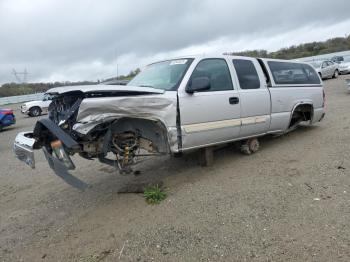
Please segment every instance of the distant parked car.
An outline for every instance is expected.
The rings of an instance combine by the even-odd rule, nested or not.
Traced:
[[[101,84],[106,85],[127,85],[130,80],[123,80],[111,79],[113,80],[109,80],[101,83]]]
[[[42,115],[40,114],[44,114],[48,113],[48,108],[52,101],[53,95],[51,95],[47,93],[45,93],[43,99],[39,101],[33,101],[27,102],[21,105],[21,112],[24,114],[26,114],[32,117],[36,117]]]
[[[350,73],[350,56],[348,56],[344,58],[343,63],[342,61],[339,65],[339,70],[340,74],[346,74]]]
[[[344,61],[344,57],[342,56],[335,56],[331,58],[331,61],[339,64],[340,63],[343,61]]]
[[[0,109],[0,130],[1,132],[4,127],[7,127],[16,123],[16,119],[12,109]]]
[[[322,79],[331,78],[337,78],[339,74],[339,65],[329,60],[324,60],[326,61],[314,61],[309,63],[316,69],[316,70],[319,75]]]

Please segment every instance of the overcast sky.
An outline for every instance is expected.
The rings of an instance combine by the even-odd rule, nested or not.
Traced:
[[[70,81],[103,79],[117,75],[117,63],[120,74],[126,74],[131,70],[156,60],[183,55],[209,53],[207,54],[254,49],[266,49],[270,51],[300,43],[323,40],[338,36],[344,36],[350,34],[350,0],[337,0],[336,2],[328,0],[243,0],[146,0],[132,1],[102,0],[98,1],[82,0],[0,0],[0,84],[15,81],[12,70],[22,71],[26,68],[29,73],[29,82],[44,81]]]

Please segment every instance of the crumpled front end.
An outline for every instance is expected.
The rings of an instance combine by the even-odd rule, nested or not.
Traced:
[[[168,141],[171,151],[176,153],[178,150],[177,137],[176,131],[174,135],[174,130],[176,130],[177,104],[176,92],[169,92],[169,94],[128,97],[115,97],[93,98],[85,99],[81,102],[73,130],[81,135],[86,135],[90,132],[97,126],[106,123],[116,122],[123,118],[153,121],[153,122],[163,126],[169,134]]]
[[[83,93],[79,91],[72,91],[57,96],[51,104],[49,110],[49,118],[40,119],[37,123],[33,132],[29,132],[17,135],[14,145],[14,151],[18,158],[34,168],[35,163],[33,150],[42,148],[52,169],[69,183],[79,187],[85,187],[79,181],[75,181],[67,171],[76,168],[71,159],[72,155],[77,154],[86,159],[98,159],[103,163],[111,165],[123,172],[130,173],[132,165],[137,163],[139,159],[151,156],[179,152],[179,136],[177,128],[177,92],[166,92],[162,94],[138,94],[130,95],[126,92],[118,95],[114,95],[103,93]]]

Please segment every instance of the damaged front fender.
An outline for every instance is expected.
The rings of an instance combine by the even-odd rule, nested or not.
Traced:
[[[97,126],[106,123],[111,123],[119,119],[125,118],[132,119],[142,119],[159,122],[165,127],[167,134],[169,146],[172,152],[178,152],[176,127],[177,107],[177,93],[174,91],[169,91],[162,94],[121,97],[112,97],[86,98],[81,102],[73,130],[81,135],[86,135]]]

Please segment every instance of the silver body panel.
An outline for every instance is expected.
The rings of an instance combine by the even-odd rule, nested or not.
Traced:
[[[161,95],[142,95],[131,97],[114,97],[92,98],[88,98],[83,100],[79,108],[79,109],[74,130],[85,135],[90,129],[84,127],[92,123],[95,125],[118,118],[125,117],[142,118],[160,121],[167,127],[176,127],[176,118],[177,96],[176,91],[169,91]]]
[[[17,135],[14,142],[13,149],[16,157],[20,160],[24,162],[28,165],[33,168],[35,168],[35,163],[33,147],[35,141],[33,138],[27,137],[32,133],[30,132],[22,132],[18,134]]]

